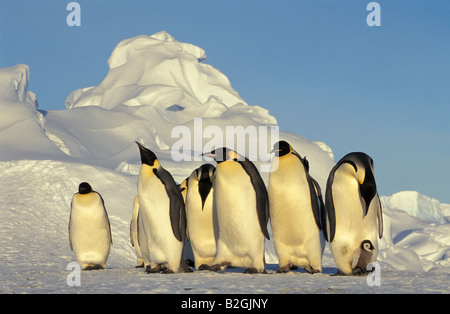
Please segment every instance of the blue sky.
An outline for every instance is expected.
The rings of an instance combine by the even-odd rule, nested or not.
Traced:
[[[369,27],[366,22],[368,0],[328,1],[239,0],[81,1],[81,27],[68,27],[66,5],[71,1],[55,0],[34,1],[14,0],[0,0],[0,67],[24,63],[30,66],[30,90],[35,91],[42,110],[63,110],[66,97],[75,89],[98,85],[108,72],[107,61],[113,49],[121,40],[143,34],[150,35],[164,29],[181,42],[189,42],[204,49],[208,57],[206,62],[222,71],[247,103],[267,108],[277,119],[282,130],[297,133],[309,139],[324,141],[334,150],[336,161],[350,151],[364,151],[373,157],[380,194],[387,195],[403,190],[415,190],[450,204],[450,17],[450,2],[446,0],[400,0],[378,1],[381,8],[381,27]]]

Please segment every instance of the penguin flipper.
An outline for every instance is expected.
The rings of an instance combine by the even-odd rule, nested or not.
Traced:
[[[336,225],[335,210],[332,192],[332,187],[334,180],[334,176],[337,166],[335,166],[331,171],[327,181],[325,201],[325,208],[326,216],[328,223],[324,229],[323,229],[325,237],[330,244],[334,238]]]
[[[73,251],[73,248],[71,236],[71,224],[69,219],[68,233],[69,231],[69,242],[71,251]]]
[[[175,237],[178,241],[183,242],[185,238],[186,230],[186,224],[185,207],[183,198],[181,193],[178,187],[170,173],[166,170],[161,167],[156,172],[154,168],[155,175],[157,176],[164,185],[165,189],[170,201],[170,208],[169,212],[172,230]]]
[[[309,173],[309,162],[306,157],[301,157],[296,151],[292,149],[291,152],[293,155],[297,157],[302,164],[306,173],[307,180],[309,187],[310,191],[311,205],[314,217],[319,230],[323,229],[322,213],[324,206],[320,187],[318,183]]]
[[[112,237],[111,228],[109,218],[107,214],[106,219],[107,217],[108,228],[109,240],[110,244],[113,244]],[[106,210],[105,211],[106,213]]]
[[[140,247],[139,234],[139,230],[140,212],[138,212],[137,220],[136,229],[136,237],[138,246]]]
[[[68,228],[69,238],[69,242],[71,250],[73,251],[73,248],[71,236],[71,215],[72,211],[70,213]],[[72,206],[73,201],[72,201],[70,206],[72,210]]]
[[[134,246],[133,233],[133,223],[131,220],[130,225],[130,242],[133,248],[135,245]]]
[[[308,176],[308,182],[310,186],[311,196],[311,202],[313,211],[317,226],[318,226],[319,230],[323,230],[326,229],[325,214],[325,205],[323,201],[321,190],[319,184],[314,178],[309,175]]]
[[[259,222],[263,234],[269,241],[270,238],[267,226],[269,218],[269,202],[267,189],[261,176],[256,167],[250,160],[246,159],[245,161],[238,161],[249,176],[254,189],[256,194],[257,213]]]
[[[110,222],[103,198],[102,197],[100,194],[100,193],[94,191],[92,192],[97,193],[100,198],[102,202],[103,207],[106,217],[108,229],[109,240],[110,244],[113,244],[111,230]]]
[[[383,223],[382,208],[380,200],[378,193],[377,194],[377,210],[378,226],[379,238],[381,239],[383,235]]]

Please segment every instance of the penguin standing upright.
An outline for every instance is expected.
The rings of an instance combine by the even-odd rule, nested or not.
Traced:
[[[330,244],[330,248],[338,269],[338,273],[347,275],[365,273],[368,264],[376,260],[378,252],[378,242],[377,235],[382,238],[383,228],[382,209],[377,190],[374,173],[372,157],[360,152],[346,154],[332,169],[328,178],[326,192],[327,226],[326,235]]]
[[[130,240],[131,244],[135,249],[135,250],[137,257],[137,263],[136,267],[144,267],[144,260],[143,260],[141,251],[139,243],[138,226],[139,204],[139,199],[137,195],[134,200],[133,205],[132,219],[130,225]]]
[[[212,183],[215,167],[210,164],[205,164],[193,171],[188,180],[188,188],[186,200],[186,208],[187,226],[189,238],[194,256],[195,266],[198,270],[202,270],[205,265],[210,265],[214,260],[216,253],[216,234],[218,231],[217,220],[213,220],[213,192]]]
[[[141,250],[147,272],[152,273],[156,272],[175,273],[181,270],[186,270],[184,261],[182,257],[182,253],[185,237],[186,227],[185,208],[183,198],[178,187],[170,173],[161,166],[155,154],[150,150],[136,142],[140,150],[142,165],[139,174],[138,182],[139,212],[139,219],[138,225]]]
[[[316,189],[320,190],[318,183],[309,174],[309,163],[307,159],[301,157],[285,140],[275,143],[273,151],[275,156],[272,162],[272,167],[269,177],[269,186],[268,190],[270,203],[270,218],[273,235],[274,246],[279,260],[279,268],[277,272],[282,273],[288,272],[294,266],[300,266],[310,273],[322,272],[322,255],[325,244],[321,230],[322,226],[321,219],[324,210],[321,194],[317,195]]]
[[[78,262],[83,270],[104,269],[108,258],[112,241],[111,231],[109,219],[105,207],[103,199],[98,192],[93,191],[89,183],[84,182],[79,185],[79,192],[74,194],[71,204],[71,210],[68,229],[69,229],[69,240],[71,249],[75,252]]]
[[[213,157],[218,164],[215,173],[213,183],[213,203],[214,211],[217,216],[218,226],[217,251],[216,256],[209,269],[214,271],[224,269],[228,266],[245,267],[245,273],[265,273],[264,244],[264,238],[270,239],[267,228],[269,213],[269,204],[267,190],[257,169],[251,161],[228,148],[220,148],[202,155]]]

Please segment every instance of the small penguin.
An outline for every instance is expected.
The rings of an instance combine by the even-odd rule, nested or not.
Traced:
[[[338,269],[338,274],[348,275],[366,273],[366,268],[369,263],[375,261],[378,253],[378,245],[377,232],[380,239],[383,233],[383,226],[382,209],[375,180],[372,157],[360,152],[346,154],[332,169],[327,180],[326,197],[326,219],[327,223],[326,236],[330,244],[330,248]]]
[[[267,189],[256,167],[251,161],[228,148],[219,148],[202,155],[212,157],[218,162],[213,181],[213,209],[218,221],[217,253],[212,265],[206,268],[213,271],[224,269],[228,266],[245,267],[244,273],[265,273],[264,244],[264,238],[270,239],[267,227],[269,216],[269,203]]]
[[[205,164],[193,171],[188,180],[188,187],[186,202],[186,206],[187,228],[190,241],[194,256],[195,266],[198,271],[206,268],[205,265],[210,265],[214,260],[216,253],[216,234],[218,231],[217,220],[213,221],[213,192],[212,183],[215,167],[210,164]]]
[[[69,240],[71,249],[75,252],[78,262],[83,270],[105,269],[107,260],[112,242],[110,223],[103,199],[99,193],[92,190],[90,184],[86,182],[82,182],[79,186],[79,192],[74,194],[71,204],[71,210],[68,228],[69,230]]]
[[[151,273],[159,272],[170,273],[175,273],[181,271],[187,271],[185,262],[182,256],[182,252],[185,238],[186,228],[185,207],[183,198],[180,191],[171,174],[161,166],[155,154],[150,150],[136,142],[139,148],[141,157],[142,165],[139,173],[138,184],[139,212],[138,224],[139,232],[139,242],[143,256],[146,272]]]
[[[276,272],[283,273],[288,272],[294,266],[301,267],[310,273],[322,272],[322,256],[325,244],[321,229],[322,225],[321,218],[324,214],[323,202],[318,183],[309,175],[309,163],[306,157],[302,158],[287,141],[280,141],[274,144],[273,151],[275,156],[272,162],[272,167],[269,177],[269,186],[268,190],[270,203],[270,218],[273,235],[274,246],[279,260],[279,268]]]
[[[135,249],[137,257],[137,263],[136,268],[139,268],[144,267],[144,260],[143,260],[141,251],[139,243],[138,226],[139,204],[139,200],[138,196],[136,196],[133,203],[133,208],[132,219],[130,225],[130,240],[131,244]]]

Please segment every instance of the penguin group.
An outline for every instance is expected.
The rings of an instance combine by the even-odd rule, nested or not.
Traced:
[[[287,142],[282,140],[276,143],[271,151],[274,155],[267,187],[253,162],[231,149],[222,147],[202,154],[213,159],[217,165],[206,163],[194,170],[181,184],[177,184],[171,174],[162,166],[153,152],[137,142],[142,163],[139,174],[130,227],[130,241],[136,252],[138,267],[143,267],[147,273],[175,273],[207,270],[217,271],[232,267],[244,268],[244,273],[265,273],[265,239],[270,240],[269,223],[271,228],[274,246],[279,262],[278,273],[285,273],[299,267],[312,274],[322,272],[322,256],[327,241],[340,275],[359,275],[368,273],[368,265],[376,260],[378,252],[378,240],[383,234],[382,210],[375,180],[373,160],[367,154],[360,152],[349,153],[336,163],[329,173],[324,198],[320,185],[309,173],[309,161],[303,157]],[[103,199],[87,182],[82,182],[72,200],[69,227],[70,248],[75,252],[79,264],[84,270],[105,268],[112,241],[110,224]],[[186,250],[193,254],[193,261],[185,259]]]

